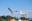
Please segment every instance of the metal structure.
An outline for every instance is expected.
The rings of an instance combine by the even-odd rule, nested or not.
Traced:
[[[10,8],[7,9],[11,12],[12,16],[13,17],[14,17],[14,13]],[[19,12],[17,11],[16,11],[15,12]],[[15,17],[16,19],[16,16]]]
[[[8,9],[12,14],[13,12],[9,7]]]
[[[13,12],[9,7],[8,9],[12,14]],[[20,11],[16,11],[14,12],[18,12]]]
[[[21,16],[27,18],[29,17],[27,16],[26,12],[22,11],[21,12]],[[14,13],[9,7],[8,9],[12,14],[13,16]],[[16,11],[14,12],[18,12],[20,11]]]

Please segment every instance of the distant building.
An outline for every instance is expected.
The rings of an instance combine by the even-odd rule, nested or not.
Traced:
[[[2,17],[0,15],[0,21],[2,21]]]
[[[29,21],[29,18],[21,17],[21,19],[20,17],[21,21]]]
[[[32,21],[32,18],[29,18],[29,21]]]

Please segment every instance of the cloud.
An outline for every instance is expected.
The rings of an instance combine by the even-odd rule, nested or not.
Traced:
[[[20,10],[19,12],[15,12],[16,10],[11,9],[13,10],[13,14],[11,14],[11,13],[8,9],[4,8],[6,9],[1,10],[3,9],[0,9],[0,16],[4,16],[2,15],[7,16],[7,15],[12,16],[21,17],[21,14],[27,14],[28,17],[31,17],[32,15],[32,10]]]
[[[31,18],[32,14],[32,10],[24,10],[22,11],[21,9],[20,14],[27,14],[27,17],[30,18]]]

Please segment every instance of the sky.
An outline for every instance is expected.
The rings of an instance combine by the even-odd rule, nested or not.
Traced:
[[[11,8],[12,10],[16,10],[15,9],[20,11],[21,10],[26,10],[26,13],[28,10],[29,18],[32,18],[31,15],[32,17],[32,0],[0,0],[0,13],[1,17],[3,15],[10,14],[7,12],[9,12],[8,8]],[[20,16],[20,15],[19,14],[19,16]]]

